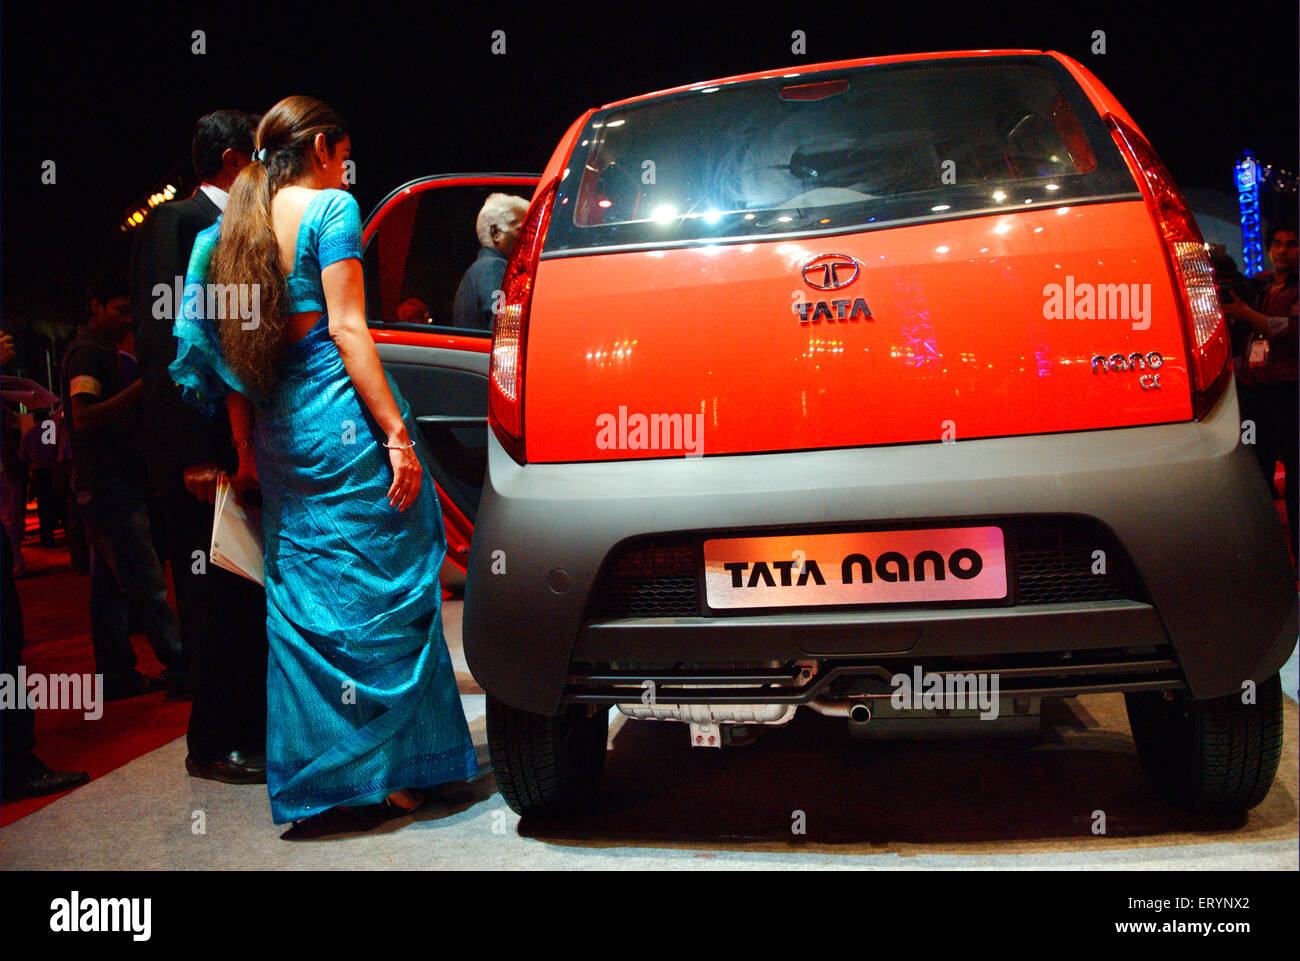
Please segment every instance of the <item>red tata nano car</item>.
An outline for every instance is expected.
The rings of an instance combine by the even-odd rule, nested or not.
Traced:
[[[542,174],[427,179],[400,189],[367,224],[366,259],[375,341],[429,433],[452,546],[449,564],[466,570],[465,653],[486,694],[492,763],[505,800],[520,814],[561,814],[592,803],[601,776],[610,706],[636,719],[680,721],[695,745],[719,747],[788,721],[799,707],[841,717],[860,734],[1033,727],[1043,698],[1123,691],[1139,753],[1156,786],[1179,805],[1212,810],[1249,809],[1269,792],[1282,747],[1280,669],[1296,642],[1296,595],[1284,539],[1260,472],[1242,439],[1229,347],[1204,244],[1187,204],[1135,122],[1087,69],[1055,52],[1008,50],[884,57],[770,71],[660,91],[587,111],[567,130]],[[414,296],[444,313],[474,247],[468,225],[488,189],[532,190],[492,336],[404,323],[398,308]]]

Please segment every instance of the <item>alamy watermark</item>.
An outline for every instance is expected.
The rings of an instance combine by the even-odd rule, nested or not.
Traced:
[[[1074,275],[1067,275],[1064,284],[1050,283],[1043,287],[1044,306],[1043,315],[1044,319],[1091,320],[1119,319],[1131,321],[1134,330],[1146,330],[1150,325],[1152,294],[1152,284],[1095,284],[1087,282],[1076,283]]]
[[[924,673],[917,664],[911,674],[896,674],[891,677],[891,706],[898,710],[979,710],[980,720],[995,720],[999,714],[999,676],[995,673],[974,672],[965,674],[955,672],[935,673]]]
[[[259,284],[185,284],[184,278],[177,275],[172,284],[158,283],[152,288],[153,302],[152,317],[161,320],[175,320],[188,304],[193,304],[193,310],[189,315],[189,319],[239,319],[243,330],[253,330],[260,326],[261,293]]]
[[[74,889],[67,898],[57,898],[51,901],[50,931],[57,933],[107,932],[130,933],[134,941],[149,941],[151,936],[151,917],[152,899],[147,897],[97,898],[83,897]]]
[[[597,428],[596,445],[599,450],[635,450],[658,451],[670,450],[683,451],[686,457],[701,457],[703,452],[703,414],[629,413],[626,405],[621,405],[617,414],[603,413],[597,416],[595,424]]]
[[[103,674],[52,674],[28,673],[24,665],[19,665],[16,675],[0,672],[0,709],[11,710],[34,709],[81,710],[85,720],[97,720],[103,715]]]

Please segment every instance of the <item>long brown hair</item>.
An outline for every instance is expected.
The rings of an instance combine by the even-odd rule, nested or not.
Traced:
[[[265,151],[265,160],[249,164],[236,176],[224,214],[219,239],[211,258],[210,281],[216,285],[240,284],[259,291],[258,325],[248,330],[238,315],[214,319],[220,346],[227,363],[251,391],[268,398],[278,383],[278,366],[286,348],[287,306],[286,278],[281,270],[279,246],[271,220],[271,199],[277,191],[309,171],[315,136],[322,133],[330,150],[348,134],[342,116],[325,104],[308,96],[290,96],[275,104],[263,117],[255,134],[254,148]]]

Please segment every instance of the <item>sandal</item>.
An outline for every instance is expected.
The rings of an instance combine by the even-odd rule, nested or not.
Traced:
[[[384,823],[415,813],[427,804],[427,797],[423,793],[407,789],[420,800],[413,808],[405,808],[388,798],[379,803],[357,807],[336,807],[296,822],[281,835],[281,839],[290,841],[311,840],[342,834],[365,833]]]
[[[296,822],[280,836],[282,840],[292,841],[313,840],[340,834],[364,832],[370,828],[363,808],[335,807]]]
[[[427,805],[429,801],[428,793],[412,789],[400,789],[415,798],[415,804],[408,808],[396,803],[389,797],[379,804],[372,807],[382,809],[386,820],[414,813]]]

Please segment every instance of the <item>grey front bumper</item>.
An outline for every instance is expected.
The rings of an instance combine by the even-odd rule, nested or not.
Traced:
[[[1242,447],[1235,389],[1231,386],[1205,421],[1083,432],[792,453],[520,466],[490,437],[488,474],[469,558],[463,637],[470,670],[490,696],[537,714],[558,712],[575,644],[636,660],[702,659],[731,660],[818,656],[988,654],[1171,643],[1195,698],[1238,692],[1244,680],[1261,680],[1279,670],[1297,641],[1296,594],[1283,534],[1251,451]],[[620,541],[646,534],[843,523],[868,525],[1023,514],[1075,514],[1094,518],[1114,532],[1144,582],[1152,602],[1116,601],[940,611],[834,611],[719,618],[675,618],[583,624],[583,613],[602,563]]]

